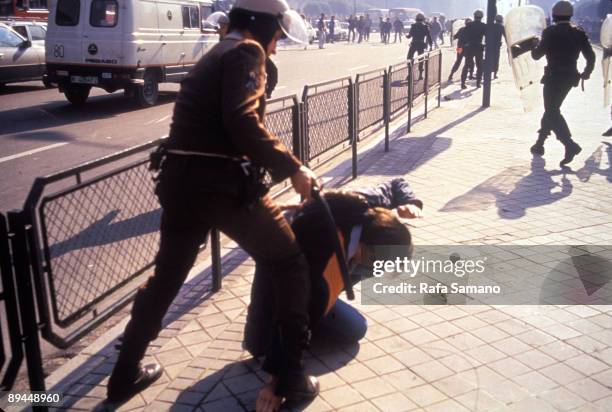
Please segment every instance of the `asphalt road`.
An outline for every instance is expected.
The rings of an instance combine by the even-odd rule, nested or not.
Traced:
[[[73,108],[56,89],[44,89],[39,81],[6,86],[0,93],[0,212],[21,207],[35,177],[45,175],[83,163],[167,134],[171,118],[173,104],[179,86],[175,84],[163,84],[158,105],[151,108],[140,109],[120,92],[108,94],[100,89],[92,89],[92,95],[84,108]],[[405,58],[408,42],[386,45],[379,44],[377,35],[373,35],[371,43],[353,44],[341,43],[331,44],[320,50],[315,43],[306,50],[299,48],[280,50],[274,58],[279,69],[279,80],[273,98],[294,94],[301,95],[304,85],[350,76],[402,62]]]

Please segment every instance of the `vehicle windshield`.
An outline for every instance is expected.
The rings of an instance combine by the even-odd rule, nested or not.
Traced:
[[[59,26],[75,26],[79,23],[80,7],[80,0],[59,0],[57,5],[56,18],[56,24]]]
[[[93,0],[91,7],[90,21],[91,27],[112,27],[116,26],[118,18],[118,4],[116,0]]]

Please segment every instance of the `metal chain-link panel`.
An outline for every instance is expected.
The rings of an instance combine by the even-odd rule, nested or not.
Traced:
[[[390,113],[393,114],[403,109],[406,109],[408,104],[409,88],[408,80],[409,76],[409,63],[392,66],[389,73],[390,79]]]
[[[284,144],[288,151],[294,154],[294,133],[295,129],[294,118],[294,110],[298,110],[295,106],[297,103],[294,97],[285,97],[287,98],[276,99],[270,102],[268,106],[269,111],[266,112],[265,122],[266,128]],[[265,184],[271,187],[274,183],[270,174],[266,172]],[[281,106],[280,108],[272,108],[270,111],[270,106],[276,106],[277,104]]]
[[[349,114],[350,107],[348,98],[350,85],[319,92],[309,96],[305,99],[308,148],[307,156],[309,161],[344,142],[349,141],[350,137],[349,126]]]
[[[440,83],[440,74],[441,60],[442,56],[440,51],[436,51],[429,54],[428,71],[428,83],[430,88],[437,87]]]
[[[154,183],[147,162],[139,162],[64,192],[44,198],[40,210],[40,216],[51,288],[51,295],[55,320],[61,326],[70,325],[80,316],[80,312],[109,295],[117,288],[152,265],[158,247],[161,210],[154,192]]]
[[[358,100],[358,105],[357,109],[359,126],[358,133],[377,123],[383,121],[384,111],[384,94],[385,80],[384,74],[380,75],[366,80],[361,80],[358,76],[356,85]]]

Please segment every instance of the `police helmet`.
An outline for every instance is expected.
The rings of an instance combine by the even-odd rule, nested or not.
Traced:
[[[559,1],[553,6],[552,11],[552,15],[558,17],[572,17],[574,13],[574,9],[572,4],[568,1],[566,0],[563,0]]]
[[[423,13],[418,13],[415,18],[417,22],[418,21],[422,21],[421,22],[425,20],[425,17]]]
[[[484,17],[484,13],[482,9],[478,9],[474,11],[474,18],[478,20],[483,18]]]
[[[229,25],[229,18],[227,14],[225,12],[221,11],[217,11],[208,16],[205,21],[206,26],[218,29],[223,25]]]
[[[504,19],[502,15],[496,15],[495,20],[495,22],[502,23],[503,23]]]
[[[251,12],[271,15],[277,17],[281,29],[288,38],[294,41],[305,44],[308,42],[308,37],[305,22],[295,10],[291,10],[286,0],[237,0],[234,6],[235,9],[240,9]]]

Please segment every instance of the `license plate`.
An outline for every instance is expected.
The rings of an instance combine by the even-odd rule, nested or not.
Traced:
[[[99,81],[97,76],[71,76],[71,83],[86,84],[98,84]]]

